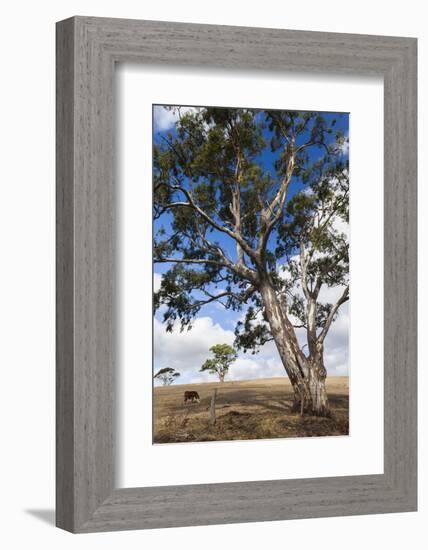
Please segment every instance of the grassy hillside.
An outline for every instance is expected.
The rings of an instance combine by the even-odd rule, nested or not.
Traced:
[[[290,411],[293,398],[292,388],[287,378],[276,378],[242,381],[227,381],[223,383],[184,384],[165,387],[155,387],[154,392],[154,443],[160,443],[279,438],[347,435],[349,430],[348,415],[349,392],[348,377],[328,377],[327,382],[327,389],[333,414],[331,419],[312,417],[303,417]],[[211,427],[209,410],[213,388],[218,388],[216,407],[217,422]],[[184,403],[184,394],[185,390],[196,390],[201,398],[200,403]]]

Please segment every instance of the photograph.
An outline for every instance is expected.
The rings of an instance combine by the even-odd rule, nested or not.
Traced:
[[[167,105],[153,105],[153,443],[172,443],[349,435],[349,371],[348,356],[349,324],[349,113]]]

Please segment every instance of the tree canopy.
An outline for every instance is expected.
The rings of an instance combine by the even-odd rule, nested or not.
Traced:
[[[180,373],[178,372],[173,368],[169,367],[165,367],[158,370],[158,372],[154,375],[154,379],[159,381],[165,386],[171,385],[179,376],[180,378]]]
[[[237,353],[233,347],[227,344],[218,344],[211,347],[210,350],[215,357],[207,359],[201,367],[200,372],[208,371],[213,374],[218,374],[220,381],[223,381],[229,370],[232,364],[237,359]]]
[[[308,354],[317,342],[322,343],[342,304],[349,299],[349,265],[347,227],[349,212],[349,183],[346,136],[337,126],[337,116],[328,113],[216,108],[194,108],[183,113],[175,107],[178,117],[176,128],[167,134],[160,134],[154,143],[154,217],[157,222],[154,243],[154,262],[168,264],[169,268],[163,275],[161,286],[154,299],[155,310],[164,305],[163,319],[167,330],[172,330],[176,321],[188,329],[203,306],[215,301],[227,309],[244,312],[244,318],[236,325],[236,347],[253,351],[274,337],[260,289],[262,284],[269,283],[293,327],[305,328],[308,335]],[[341,287],[342,292],[334,302],[323,302],[319,297],[323,288]]]

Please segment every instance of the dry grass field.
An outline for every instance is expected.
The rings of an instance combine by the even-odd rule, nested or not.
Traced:
[[[261,439],[348,435],[349,428],[348,415],[349,395],[348,377],[328,377],[327,382],[327,390],[332,411],[332,418],[320,418],[300,415],[291,411],[293,391],[286,377],[243,381],[227,381],[221,384],[217,382],[198,384],[177,385],[154,388],[154,443],[161,443]],[[218,388],[216,404],[216,425],[210,425],[210,403],[214,388]],[[184,403],[184,393],[187,389],[199,392],[200,403]]]

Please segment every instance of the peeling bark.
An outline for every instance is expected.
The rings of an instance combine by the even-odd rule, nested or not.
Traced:
[[[318,416],[330,416],[330,409],[325,385],[325,381],[327,373],[323,361],[323,346],[314,341],[310,342],[310,348],[312,352],[309,357],[305,356],[301,350],[293,327],[286,313],[283,309],[275,292],[269,282],[261,285],[260,290],[264,305],[266,316],[270,325],[271,332],[283,364],[294,390],[294,398],[293,411]]]
[[[322,358],[318,358],[317,362],[313,364],[309,370],[309,386],[311,397],[311,414],[318,416],[331,416],[325,382],[327,374],[325,367],[324,367]]]

